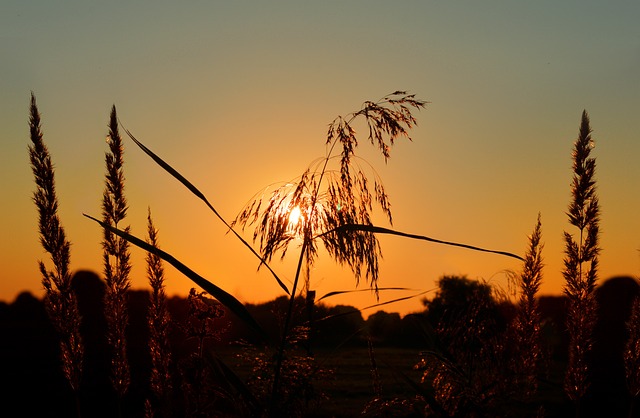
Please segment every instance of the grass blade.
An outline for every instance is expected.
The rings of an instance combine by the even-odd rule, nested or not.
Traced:
[[[394,303],[402,301],[411,299],[428,293],[432,291],[433,290],[428,290],[412,295],[394,299],[389,301],[377,303],[366,307],[361,310],[362,311]]]
[[[173,266],[221,303],[253,329],[259,333],[262,338],[267,339],[267,335],[256,321],[247,310],[245,306],[233,296],[196,273],[171,255],[163,251],[132,235],[120,230],[97,219],[88,215],[84,214],[84,216],[95,221],[108,230],[140,248],[158,256]]]
[[[486,249],[466,244],[458,243],[436,239],[421,235],[406,233],[373,225],[353,224],[346,224],[319,235],[319,237],[333,233],[338,233],[342,231],[363,231],[367,232],[388,234],[400,236],[408,238],[422,240],[436,243],[446,245],[460,247],[477,251],[497,254],[513,258],[523,261],[525,260],[523,258],[515,254],[503,251]]]
[[[333,296],[349,293],[369,291],[371,291],[371,289],[353,289],[355,290],[334,291],[327,293],[315,301],[318,302],[326,298]],[[414,289],[397,287],[389,287],[385,288],[379,288],[378,291],[395,290],[411,291],[416,289]]]
[[[196,196],[204,202],[207,206],[223,223],[260,261],[262,265],[266,266],[282,289],[289,295],[290,291],[268,264],[245,239],[241,237],[219,213],[208,200],[204,194],[194,185],[176,170],[148,148],[133,136],[127,129],[123,127],[126,133],[137,146],[157,163],[161,167],[180,182]]]
[[[356,312],[360,312],[382,306],[410,299],[421,296],[434,290],[431,289],[412,295],[387,301],[374,304],[363,308],[337,314],[324,317],[315,321],[317,322],[343,316],[353,314]]]

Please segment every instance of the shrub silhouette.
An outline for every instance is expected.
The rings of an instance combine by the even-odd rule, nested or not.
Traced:
[[[426,317],[436,331],[432,337],[433,345],[423,353],[421,362],[416,366],[423,370],[422,382],[431,385],[435,391],[435,399],[446,413],[453,416],[482,416],[499,410],[510,396],[507,362],[507,353],[505,349],[506,333],[506,321],[500,314],[497,303],[492,296],[492,289],[488,284],[457,276],[445,276],[438,281],[438,290],[433,299],[423,301],[427,308]]]

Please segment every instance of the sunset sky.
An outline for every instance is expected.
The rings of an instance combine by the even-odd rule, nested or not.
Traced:
[[[592,1],[315,1],[230,2],[212,1],[64,2],[8,0],[0,7],[0,182],[2,193],[0,209],[0,300],[12,301],[22,289],[42,296],[37,260],[49,261],[38,242],[36,209],[31,200],[34,184],[28,161],[28,108],[30,91],[35,93],[42,116],[44,136],[55,165],[61,219],[72,245],[72,268],[102,272],[101,227],[82,216],[83,212],[100,218],[108,116],[113,103],[125,127],[198,186],[226,219],[232,220],[254,194],[270,184],[294,179],[315,159],[323,156],[327,125],[337,116],[358,110],[365,100],[376,100],[396,90],[406,90],[431,103],[417,114],[418,125],[411,133],[414,142],[398,141],[387,164],[362,135],[358,153],[377,169],[390,196],[396,230],[522,254],[539,212],[542,216],[545,265],[542,294],[559,294],[562,289],[563,231],[574,233],[564,213],[570,200],[571,152],[583,109],[590,113],[602,216],[600,279],[640,273],[640,163],[640,133],[640,1]],[[151,208],[162,248],[211,281],[246,302],[261,302],[283,293],[266,271],[256,272],[257,261],[200,202],[126,139],[125,144],[126,195],[129,203],[128,221],[134,234],[145,237],[147,207]],[[520,271],[521,263],[505,257],[388,236],[380,237],[383,253],[380,286],[403,286],[416,291],[381,293],[381,301],[434,289],[436,280],[444,274],[458,274],[494,283],[507,290],[506,270]],[[356,288],[352,273],[321,254],[310,281],[319,294]],[[167,265],[168,294],[186,294],[193,283]],[[143,251],[133,248],[133,288],[147,288]],[[361,308],[377,302],[370,292],[328,299],[332,304],[351,304]],[[295,247],[288,258],[272,265],[289,284],[294,275]],[[404,313],[422,308],[418,298],[383,308]]]

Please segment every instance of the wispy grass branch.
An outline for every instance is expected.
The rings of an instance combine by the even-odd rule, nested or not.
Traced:
[[[262,257],[268,261],[275,255],[285,256],[289,244],[295,239],[301,239],[301,252],[296,275],[298,279],[303,264],[312,265],[317,255],[318,237],[333,259],[350,267],[357,281],[364,276],[373,288],[377,287],[379,264],[381,250],[375,235],[367,231],[346,231],[342,234],[320,235],[324,232],[346,224],[360,224],[371,225],[374,205],[380,208],[390,223],[392,219],[389,200],[383,185],[374,170],[367,171],[353,161],[358,141],[354,124],[356,119],[362,118],[367,125],[369,141],[378,147],[386,161],[390,155],[390,148],[399,137],[409,138],[408,132],[417,122],[410,111],[424,107],[428,103],[402,91],[397,91],[376,102],[366,101],[360,110],[343,117],[339,116],[329,124],[326,141],[327,153],[324,158],[317,160],[295,181],[278,188],[267,196],[262,195],[251,201],[236,218],[231,225],[239,224],[243,227],[255,226],[253,240],[259,242]],[[289,216],[296,209],[301,213],[299,222],[292,227]],[[335,170],[329,165],[335,161],[339,165]]]
[[[299,256],[277,355],[270,412],[272,416],[278,414],[278,402],[281,369],[297,287],[303,271],[309,271],[317,256],[319,237],[331,257],[339,263],[350,267],[358,283],[363,276],[377,293],[381,248],[375,235],[368,231],[346,231],[342,234],[319,235],[321,232],[334,229],[345,224],[359,224],[372,225],[372,213],[374,205],[380,208],[391,224],[392,220],[389,200],[383,185],[375,175],[373,179],[358,165],[352,163],[358,143],[353,121],[362,117],[368,128],[368,140],[378,147],[386,161],[390,155],[390,148],[399,137],[409,138],[408,132],[416,123],[412,110],[424,108],[426,103],[403,91],[397,91],[376,102],[366,101],[360,110],[343,117],[339,116],[329,124],[326,140],[327,153],[323,159],[318,160],[303,173],[299,180],[277,189],[268,197],[261,196],[250,202],[231,225],[255,226],[253,239],[260,242],[261,257],[269,262],[276,253],[284,257],[292,240],[296,238],[301,240]],[[339,152],[339,170],[333,171],[328,166],[333,160]],[[290,219],[295,210],[300,213],[299,220],[294,222]]]

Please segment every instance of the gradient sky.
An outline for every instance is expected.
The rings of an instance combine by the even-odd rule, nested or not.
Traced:
[[[417,115],[419,126],[412,132],[413,142],[399,141],[386,165],[363,138],[359,153],[376,167],[391,198],[395,230],[523,254],[538,213],[542,213],[545,266],[542,294],[559,294],[562,288],[563,231],[574,232],[564,215],[570,199],[571,152],[583,109],[589,112],[596,142],[597,178],[602,211],[601,279],[640,272],[639,164],[640,142],[637,125],[640,105],[640,1],[617,1],[321,1],[229,2],[213,1],[61,2],[4,0],[0,15],[0,181],[2,192],[0,224],[0,300],[11,301],[23,289],[42,295],[37,259],[47,259],[38,242],[36,209],[31,200],[34,185],[27,158],[29,92],[35,92],[42,115],[43,131],[54,162],[63,225],[72,244],[72,268],[101,271],[101,229],[81,214],[100,215],[109,109],[115,103],[121,123],[198,186],[223,216],[231,221],[254,194],[269,184],[294,178],[323,153],[327,124],[338,115],[358,110],[364,100],[375,100],[396,90],[407,90],[432,103]],[[243,301],[258,302],[282,294],[274,280],[263,271],[256,273],[256,260],[201,203],[127,140],[125,144],[126,193],[130,207],[128,220],[135,234],[145,236],[147,206],[152,209],[162,248]],[[381,237],[383,254],[380,285],[429,290],[443,274],[465,274],[474,279],[484,279],[508,289],[505,270],[520,271],[521,263],[504,257],[393,237]],[[352,274],[322,256],[310,279],[318,294],[356,287]],[[186,294],[192,283],[167,266],[168,294]],[[144,252],[133,248],[133,288],[145,288]],[[363,307],[376,302],[371,293],[328,300]],[[405,313],[421,309],[419,298],[384,308]],[[288,281],[295,275],[292,258],[273,267]],[[412,292],[382,293],[381,300],[407,296]]]

